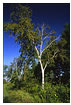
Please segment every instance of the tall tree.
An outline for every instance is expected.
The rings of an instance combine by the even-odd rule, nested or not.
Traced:
[[[60,65],[63,73],[62,78],[62,82],[64,83],[68,83],[70,79],[70,25],[69,24],[65,24],[64,29],[62,33],[62,35],[61,39],[58,44],[58,45],[60,49],[60,54],[57,60],[57,61]]]
[[[46,68],[49,63],[49,62],[53,61],[55,60],[53,60],[56,55],[59,51],[57,47],[56,39],[57,40],[59,39],[59,35],[58,37],[55,36],[55,32],[54,31],[50,31],[46,30],[49,28],[45,27],[44,23],[41,27],[37,27],[35,30],[31,21],[31,15],[32,13],[29,7],[26,7],[20,4],[17,4],[17,8],[15,5],[14,11],[11,14],[11,22],[9,23],[4,25],[5,30],[9,32],[9,34],[14,36],[15,41],[19,43],[21,47],[20,50],[22,59],[24,59],[21,61],[25,61],[23,63],[27,60],[31,63],[32,63],[33,59],[38,59],[39,62],[41,67],[42,77],[42,89],[44,89],[44,72]],[[51,46],[54,46],[52,50]],[[47,61],[46,56],[46,54],[48,59]]]

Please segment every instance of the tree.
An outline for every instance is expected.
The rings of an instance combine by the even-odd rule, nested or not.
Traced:
[[[29,7],[26,7],[20,4],[17,4],[17,6],[15,6],[14,10],[11,14],[11,22],[9,23],[4,25],[5,30],[9,32],[9,34],[14,36],[15,41],[19,43],[21,47],[20,49],[22,61],[23,63],[26,62],[27,59],[30,64],[31,64],[34,59],[38,59],[39,64],[40,63],[42,75],[42,89],[44,89],[44,72],[46,68],[49,63],[54,61],[54,58],[59,51],[57,47],[57,42],[55,42],[59,39],[59,35],[56,39],[55,32],[53,31],[48,32],[50,31],[46,30],[50,28],[46,27],[45,27],[44,23],[41,27],[36,27],[38,28],[34,29],[34,26],[31,21],[31,15],[32,13]],[[47,58],[46,60],[46,56],[47,54]],[[54,47],[51,47],[52,46]]]
[[[64,27],[64,31],[63,29],[62,34],[60,38],[61,40],[60,39],[57,43],[58,48],[60,52],[58,53],[56,58],[54,58],[55,63],[54,61],[53,65],[51,62],[50,65],[48,65],[45,72],[46,72],[46,75],[48,71],[50,74],[51,70],[53,70],[54,76],[53,82],[58,83],[60,83],[69,84],[70,80],[69,82],[70,78],[70,28],[69,24],[66,24]]]
[[[70,24],[66,24],[64,27],[64,31],[62,33],[62,38],[66,40],[66,44],[64,46],[65,51],[66,49],[66,55],[65,53],[66,56],[66,60],[65,58],[64,63],[62,67],[62,68],[64,72],[64,83],[68,83],[69,82],[70,84]],[[67,79],[66,80],[66,78],[67,78]]]
[[[10,81],[12,78],[13,73],[14,74],[18,75],[17,76],[18,81],[21,77],[21,72],[23,72],[23,68],[21,68],[21,60],[18,56],[18,58],[14,58],[13,62],[11,62],[11,66],[10,64],[7,75],[7,77]]]
[[[64,29],[62,33],[61,39],[58,44],[59,50],[60,48],[60,53],[59,57],[58,57],[56,62],[60,64],[61,69],[63,73],[62,77],[61,75],[61,80],[64,84],[69,83],[70,77],[70,25],[69,24],[65,24],[64,27]]]

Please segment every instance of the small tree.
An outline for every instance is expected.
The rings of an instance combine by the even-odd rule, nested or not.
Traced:
[[[28,60],[31,64],[33,60],[34,59],[38,59],[39,62],[41,67],[42,75],[42,89],[44,89],[44,73],[46,68],[49,63],[49,62],[53,61],[54,58],[58,52],[58,49],[56,45],[57,44],[56,41],[57,39],[58,41],[59,37],[56,38],[55,33],[54,31],[49,32],[49,30],[47,33],[47,29],[44,24],[40,27],[42,28],[36,27],[38,28],[34,29],[33,24],[31,22],[31,16],[32,12],[31,12],[30,8],[24,6],[19,4],[18,6],[17,4],[17,8],[15,5],[14,11],[11,14],[11,21],[12,19],[11,23],[5,24],[4,26],[5,30],[9,32],[9,34],[14,36],[15,41],[19,43],[21,47],[20,49],[22,61],[26,62],[24,61]],[[46,58],[47,56],[47,60]]]

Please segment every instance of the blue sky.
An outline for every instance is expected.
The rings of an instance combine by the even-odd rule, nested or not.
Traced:
[[[4,64],[9,65],[11,61],[12,62],[14,58],[14,57],[18,57],[19,55],[19,50],[20,46],[16,43],[15,42],[13,38],[14,37],[9,37],[8,33],[6,32],[2,33],[4,34],[3,41],[3,55],[4,59],[2,60],[4,60]]]
[[[69,23],[70,23],[70,7],[69,9],[70,5],[68,4],[61,4],[57,3],[59,4],[54,4],[54,3],[52,4],[42,3],[41,4],[37,3],[39,4],[35,3],[34,4],[32,3],[28,4],[22,4],[25,5],[30,6],[30,7],[32,10],[32,22],[37,25],[38,24],[42,25],[43,23],[48,25],[57,32],[57,35],[61,34],[61,32],[62,32],[64,28],[64,24]],[[13,37],[9,37],[8,33],[4,32],[3,33],[3,50],[4,60],[4,64],[5,64],[9,65],[11,61],[12,62],[14,58],[14,57],[18,57],[20,54],[19,55],[19,50],[20,46],[16,43],[15,42],[13,39]],[[10,14],[12,10],[13,7],[11,7],[11,4],[4,4],[3,7],[3,22],[9,22],[10,20]]]

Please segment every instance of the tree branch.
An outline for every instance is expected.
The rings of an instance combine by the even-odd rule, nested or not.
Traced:
[[[57,38],[52,41],[49,45],[45,47],[41,53],[41,56],[42,54],[45,50],[51,46],[54,41],[59,39],[60,36],[57,37]]]
[[[42,48],[43,40],[42,42],[43,31],[44,31],[42,27],[42,32],[41,39],[40,50],[40,58],[41,56]]]
[[[35,45],[35,49],[36,51],[38,56],[39,56],[39,52],[36,46]]]
[[[54,51],[54,55],[50,58],[50,60],[53,59],[55,56],[59,51],[55,52]],[[48,65],[50,61],[49,62],[49,58],[45,65],[44,70],[46,69],[47,65],[47,63]]]
[[[50,36],[45,36],[43,39],[43,41],[47,38]]]
[[[51,37],[49,36],[55,33],[54,32],[50,32],[47,37],[46,35],[43,39],[43,41],[47,38]]]

